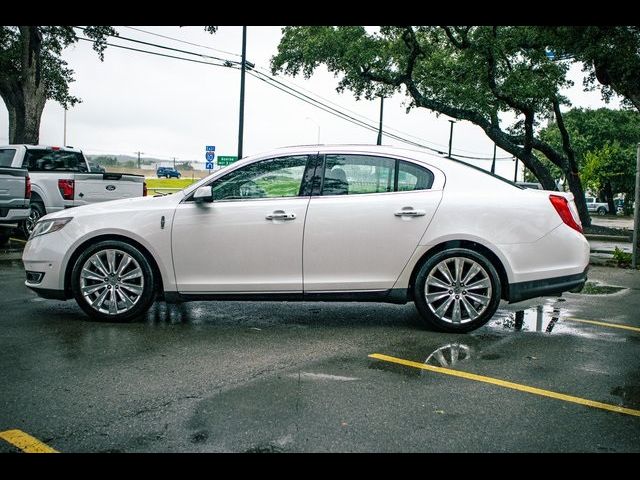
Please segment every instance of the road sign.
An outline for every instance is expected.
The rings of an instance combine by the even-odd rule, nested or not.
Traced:
[[[206,151],[209,152],[214,152],[215,150],[215,146],[213,146],[207,145],[206,147]]]
[[[214,169],[214,163],[212,162],[206,162],[205,167],[208,170]]]
[[[237,161],[239,157],[235,156],[219,156],[218,159],[218,165],[222,166],[226,166],[231,164]]]
[[[214,160],[215,156],[216,155],[212,152],[207,152],[205,156],[207,161],[210,162],[212,162]]]

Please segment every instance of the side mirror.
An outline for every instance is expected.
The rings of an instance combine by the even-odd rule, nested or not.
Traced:
[[[197,189],[194,194],[193,198],[196,203],[209,203],[213,202],[212,187],[210,186],[202,186]]]

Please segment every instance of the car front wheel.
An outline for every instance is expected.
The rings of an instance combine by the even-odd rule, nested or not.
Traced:
[[[106,240],[91,246],[84,251],[75,262],[72,273],[72,291],[79,306],[91,317],[98,320],[119,322],[128,320],[143,314],[151,305],[155,297],[153,271],[147,259],[138,249],[127,243],[115,240]]]
[[[472,250],[463,248],[452,248],[435,254],[424,263],[417,274],[414,289],[414,301],[419,312],[427,325],[439,331],[464,333],[479,328],[491,319],[498,307],[501,296],[501,286],[499,277],[492,263],[484,256]]]
[[[597,211],[598,215],[602,216],[606,215],[607,211],[604,207],[599,207]]]

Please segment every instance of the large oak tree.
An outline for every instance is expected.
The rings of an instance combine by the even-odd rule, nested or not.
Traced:
[[[73,71],[61,57],[63,49],[79,40],[72,26],[0,26],[0,94],[7,108],[9,116],[9,143],[35,144],[39,143],[39,135],[41,116],[47,100],[55,100],[66,108],[81,101],[69,93],[69,85],[73,80]],[[110,26],[89,26],[84,29],[84,35],[93,40],[93,47],[102,61],[107,37],[118,33]]]
[[[521,160],[547,189],[556,189],[554,178],[540,158],[545,158],[562,171],[574,196],[583,225],[590,225],[577,163],[569,134],[564,124],[561,107],[569,102],[559,92],[572,83],[565,76],[572,59],[559,61],[549,55],[549,47],[563,53],[579,49],[577,43],[561,45],[562,32],[536,27],[484,26],[480,27],[384,26],[374,30],[356,26],[315,26],[311,27],[285,27],[276,55],[272,59],[273,73],[283,72],[293,75],[301,73],[308,77],[322,63],[339,77],[338,90],[350,89],[356,96],[371,99],[378,95],[400,90],[410,97],[410,107],[422,107],[476,124],[500,147]],[[560,144],[547,143],[538,133],[541,122],[552,120],[558,129]],[[503,119],[514,116],[517,121],[508,123]]]

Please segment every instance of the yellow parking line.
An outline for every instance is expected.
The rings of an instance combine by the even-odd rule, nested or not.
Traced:
[[[566,320],[602,326],[622,329],[629,330],[637,332],[640,332],[640,328],[627,325],[623,324],[620,324],[605,322],[591,320],[581,319],[570,317],[565,317]]]
[[[17,447],[26,453],[59,453],[56,450],[41,442],[37,439],[20,430],[15,429],[6,431],[0,432],[0,438],[8,442]]]
[[[382,354],[375,353],[368,356],[371,358],[420,369],[482,382],[529,393],[552,398],[591,407],[640,417],[640,410],[636,410],[586,399],[529,386],[475,374],[451,369],[433,366],[422,363],[402,359]]]
[[[26,240],[18,239],[19,238],[10,237],[10,240],[13,241],[22,243],[26,244],[27,242]]]

